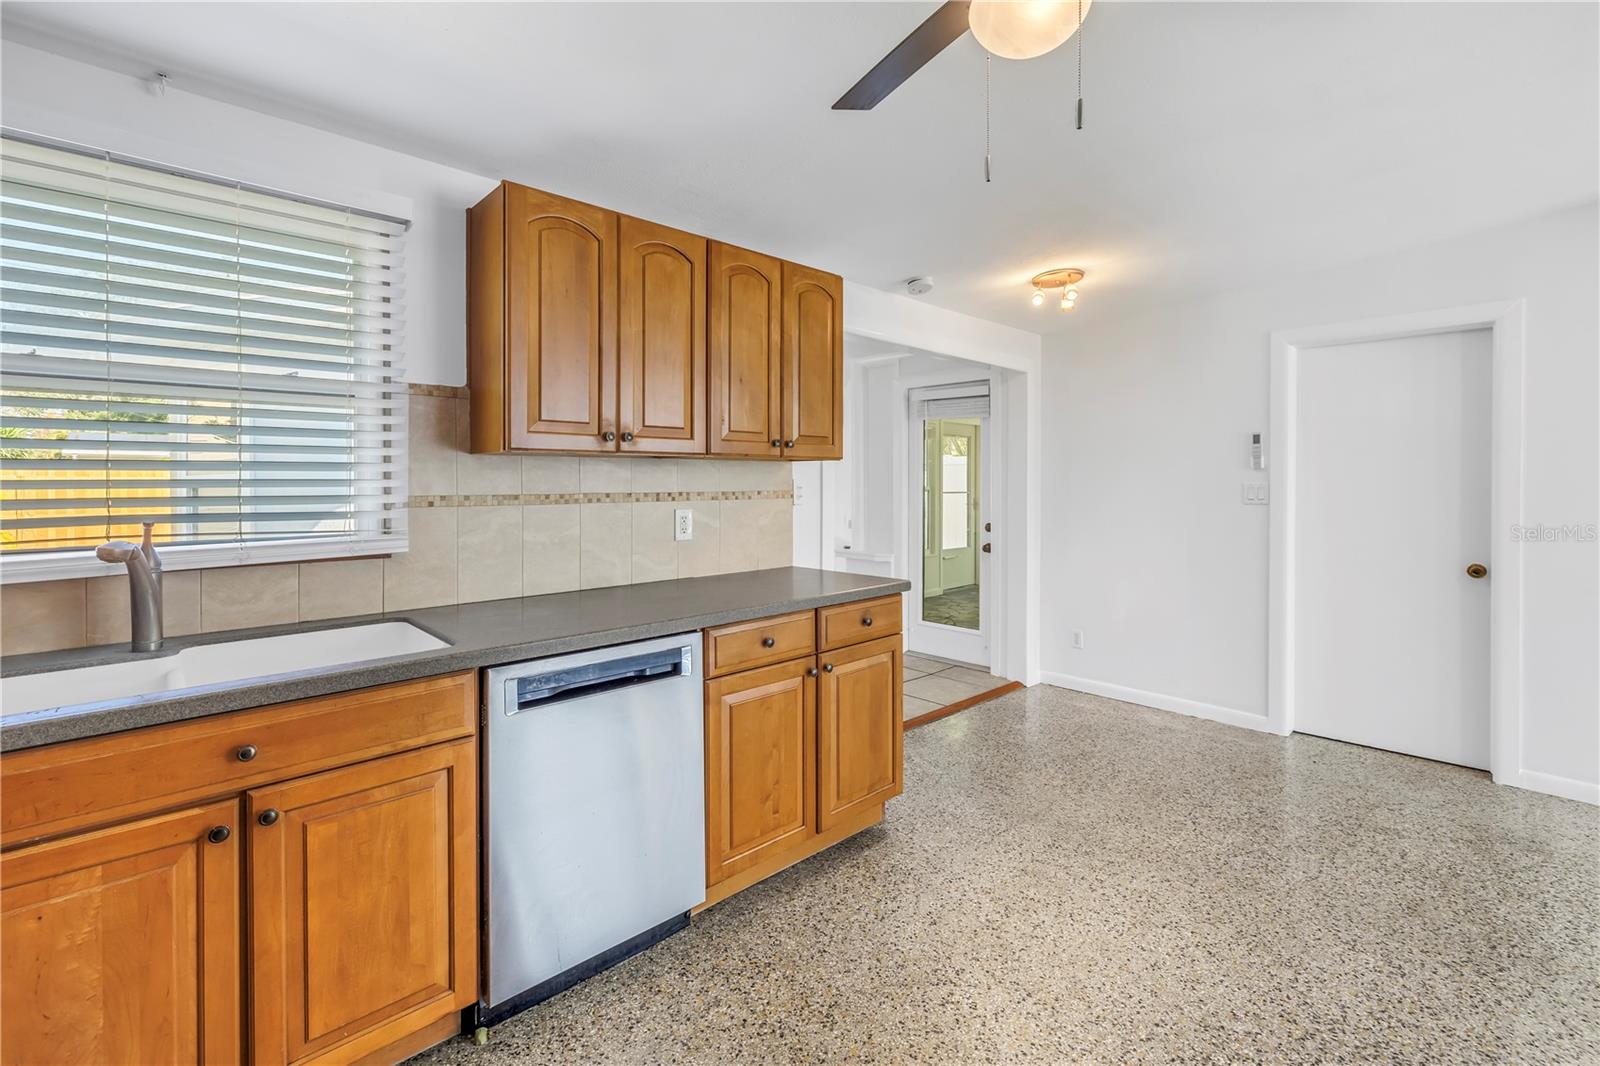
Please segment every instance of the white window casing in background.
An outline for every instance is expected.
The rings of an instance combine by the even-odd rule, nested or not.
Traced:
[[[0,574],[5,583],[121,572],[95,559],[94,547],[108,539],[138,540],[141,522],[155,522],[155,540],[169,569],[385,554],[406,550],[406,393],[403,378],[401,266],[406,222],[8,135],[0,143]]]

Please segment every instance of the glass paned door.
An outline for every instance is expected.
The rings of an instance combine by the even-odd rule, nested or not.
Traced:
[[[923,622],[975,631],[981,628],[980,576],[982,570],[979,554],[982,538],[980,529],[982,420],[974,418],[926,419],[924,426],[923,499],[923,566],[920,617]]]

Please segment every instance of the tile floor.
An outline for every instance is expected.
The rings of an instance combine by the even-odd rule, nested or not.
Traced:
[[[986,667],[940,659],[908,652],[903,659],[903,717],[908,720],[993,689],[1006,683],[1004,679],[991,675]]]
[[[906,734],[906,794],[891,803],[884,823],[697,916],[688,930],[498,1027],[484,1049],[456,1040],[419,1059],[417,1066],[528,1066],[545,1063],[1036,1063],[1589,1064],[1600,1062],[1600,809],[1491,783],[1483,773],[1315,738],[1257,733],[1039,685]]]

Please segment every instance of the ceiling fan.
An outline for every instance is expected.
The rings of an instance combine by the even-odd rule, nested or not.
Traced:
[[[1092,0],[948,0],[894,48],[833,105],[833,110],[870,110],[969,29],[990,54],[1009,59],[1030,59],[1044,54],[1064,43],[1076,32]]]

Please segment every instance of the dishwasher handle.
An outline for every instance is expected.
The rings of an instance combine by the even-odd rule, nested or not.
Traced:
[[[686,675],[692,670],[692,645],[683,646],[519,677],[515,680],[515,698],[508,701],[505,714],[509,716],[573,699]]]

